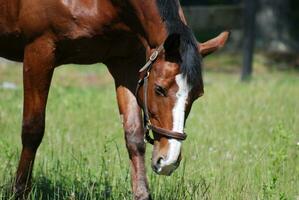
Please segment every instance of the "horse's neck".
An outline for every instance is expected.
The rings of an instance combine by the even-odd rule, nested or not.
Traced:
[[[162,44],[165,40],[167,36],[167,31],[166,24],[162,21],[160,13],[156,3],[156,0],[150,1],[146,1],[128,0],[132,7],[134,9],[139,22],[141,24],[143,33],[139,34],[144,36],[148,43],[150,47],[156,47]],[[132,26],[136,26],[133,23]]]

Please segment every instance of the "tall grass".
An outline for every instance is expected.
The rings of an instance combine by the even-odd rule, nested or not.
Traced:
[[[259,75],[249,83],[240,83],[237,76],[233,74],[219,74],[210,72],[205,74],[206,87],[204,96],[194,104],[187,122],[186,131],[189,135],[183,147],[183,160],[179,169],[170,177],[156,176],[150,168],[150,162],[152,147],[148,146],[146,159],[151,192],[154,199],[281,199],[299,199],[299,135],[299,74],[273,72]],[[56,71],[49,97],[47,111],[46,134],[38,152],[35,164],[33,187],[30,199],[89,199],[131,199],[129,160],[125,149],[124,138],[116,104],[113,84],[106,71],[100,68],[79,68],[67,67]],[[21,69],[14,67],[1,67],[0,72],[0,85],[4,80],[18,84],[15,90],[0,88],[0,199],[12,198],[9,190],[16,168],[21,146],[20,135],[22,104],[22,86],[19,80]]]

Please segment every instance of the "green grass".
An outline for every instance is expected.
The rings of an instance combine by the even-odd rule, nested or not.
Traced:
[[[147,148],[147,162],[150,187],[154,199],[237,199],[284,199],[297,200],[299,196],[299,140],[299,73],[273,72],[255,75],[250,83],[240,83],[238,74],[209,72],[205,74],[206,87],[204,96],[194,104],[187,123],[186,131],[189,135],[183,147],[183,161],[179,169],[170,177],[156,176],[150,168],[151,146]],[[49,97],[47,112],[46,134],[37,154],[34,172],[34,182],[31,199],[131,199],[129,160],[126,152],[121,125],[118,113],[113,84],[104,67],[64,67],[56,70]],[[14,82],[17,86],[15,90],[0,89],[0,199],[9,199],[9,188],[15,173],[21,146],[20,135],[22,104],[21,68],[13,66],[0,66],[0,85],[5,81]]]

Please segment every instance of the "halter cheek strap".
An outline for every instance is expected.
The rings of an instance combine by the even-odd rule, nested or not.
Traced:
[[[152,67],[152,65],[156,60],[161,51],[165,48],[162,44],[161,46],[156,49],[152,54],[150,57],[148,62],[141,68],[139,72],[143,74],[142,78],[139,79],[136,90],[136,94],[135,95],[140,106],[141,105],[142,106],[144,117],[145,136],[145,140],[152,144],[154,143],[154,139],[150,136],[149,131],[151,130],[160,135],[161,136],[173,139],[181,140],[185,140],[187,136],[185,133],[176,132],[162,128],[153,125],[150,120],[148,108],[148,95],[147,97],[148,91],[148,80]],[[139,98],[138,97],[138,93],[140,89],[143,85],[143,95],[144,99],[143,100],[144,104],[140,104]]]

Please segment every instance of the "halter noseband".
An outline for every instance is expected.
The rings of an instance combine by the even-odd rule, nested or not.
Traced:
[[[144,124],[145,130],[144,128],[145,134],[145,140],[151,144],[154,144],[154,139],[150,136],[149,131],[151,130],[160,135],[168,138],[180,140],[185,140],[187,136],[185,133],[177,132],[158,127],[153,125],[150,120],[149,115],[147,98],[148,90],[148,80],[152,67],[152,65],[156,60],[158,56],[164,48],[163,44],[157,48],[152,54],[149,58],[148,62],[138,71],[143,73],[142,77],[139,80],[137,86],[135,95],[140,106],[141,104],[142,106],[144,118]],[[141,87],[141,86],[145,87],[143,89],[144,103],[142,104],[139,103],[138,93]]]

